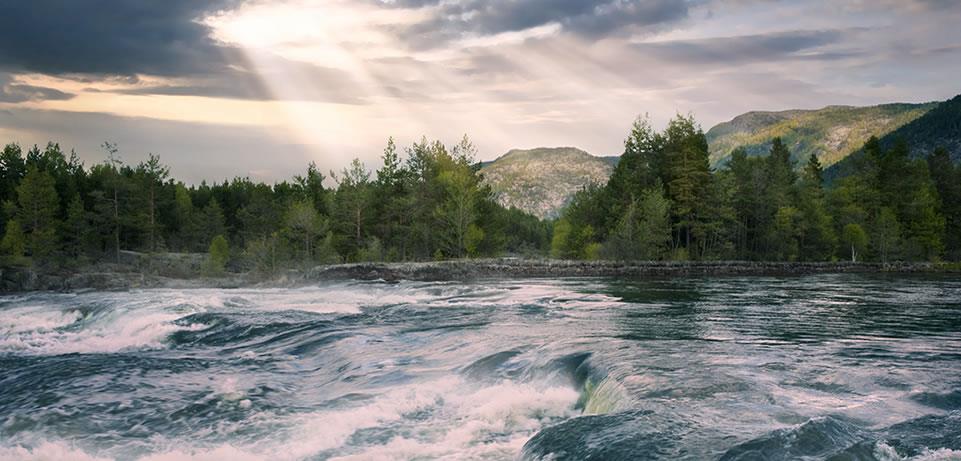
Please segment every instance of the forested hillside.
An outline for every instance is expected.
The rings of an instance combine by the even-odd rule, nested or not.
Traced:
[[[899,142],[903,141],[909,146],[913,157],[924,157],[933,152],[938,148],[943,148],[955,163],[961,162],[961,95],[942,103],[921,117],[885,135],[879,139],[881,149],[890,149]],[[865,155],[865,151],[859,149],[843,160],[827,169],[826,174],[829,180],[839,177],[847,176],[855,169],[860,157]]]
[[[888,104],[866,107],[832,106],[817,110],[792,110],[776,112],[749,112],[713,127],[706,133],[712,165],[722,166],[728,162],[735,148],[743,148],[748,156],[765,155],[770,149],[772,138],[779,137],[792,153],[792,159],[798,162],[806,161],[811,155],[817,155],[820,162],[827,168],[858,149],[872,136],[881,137],[915,120],[936,107],[938,103],[922,104]]]
[[[544,251],[549,243],[549,225],[520,211],[505,209],[494,202],[490,189],[481,184],[474,148],[467,138],[450,149],[439,142],[422,141],[407,148],[404,160],[391,139],[384,150],[381,165],[372,173],[356,160],[339,174],[330,174],[334,187],[325,186],[325,178],[312,163],[301,177],[271,185],[240,178],[217,183],[189,186],[170,177],[168,168],[155,156],[134,166],[121,162],[117,146],[105,143],[106,161],[86,168],[74,154],[66,155],[56,143],[24,152],[19,145],[8,144],[0,155],[0,200],[3,204],[0,250],[5,265],[31,265],[52,270],[117,259],[122,249],[149,252],[210,252],[210,272],[220,272],[226,267],[272,272],[280,268],[331,262],[382,260],[417,260]]]
[[[767,155],[748,155],[745,149],[736,149],[723,169],[712,170],[707,138],[692,117],[677,116],[663,132],[656,132],[644,118],[637,121],[625,143],[625,150],[609,182],[603,187],[588,187],[577,194],[553,229],[552,255],[563,258],[580,258],[704,260],[723,259],[814,261],[841,259],[886,261],[961,259],[961,167],[952,163],[946,150],[939,149],[924,160],[921,153],[912,154],[903,140],[885,150],[877,138],[870,138],[851,172],[827,190],[818,156],[809,156],[803,164],[797,166],[790,149],[780,138],[773,138]]]

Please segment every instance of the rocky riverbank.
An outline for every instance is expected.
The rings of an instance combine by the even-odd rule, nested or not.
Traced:
[[[465,280],[482,278],[595,277],[629,277],[755,275],[798,275],[820,273],[847,273],[851,272],[878,273],[886,272],[903,273],[946,272],[951,267],[930,263],[861,263],[839,262],[800,263],[792,262],[756,262],[734,261],[684,262],[641,261],[633,262],[499,259],[412,263],[372,263],[319,266],[304,274],[307,280],[351,279],[374,280],[411,280],[426,281],[449,280]]]
[[[502,259],[483,259],[433,262],[395,263],[361,263],[318,266],[306,271],[292,270],[267,278],[250,273],[233,273],[218,277],[200,277],[193,268],[179,268],[164,262],[137,260],[137,264],[101,265],[74,272],[62,271],[47,273],[24,268],[0,268],[0,292],[110,290],[153,288],[232,288],[252,286],[271,287],[300,286],[330,280],[404,280],[427,281],[488,279],[497,278],[635,277],[714,276],[741,275],[799,275],[821,273],[923,273],[948,272],[961,273],[958,266],[929,263],[861,263],[839,262],[811,263],[724,261],[708,262],[635,262]]]

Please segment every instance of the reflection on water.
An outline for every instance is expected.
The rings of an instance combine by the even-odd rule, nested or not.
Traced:
[[[0,459],[293,459],[780,459],[958,459],[961,455],[961,280],[937,276],[868,276],[847,274],[781,278],[738,277],[628,280],[591,279],[491,281],[466,283],[338,283],[293,290],[148,290],[125,293],[31,294],[0,299]]]

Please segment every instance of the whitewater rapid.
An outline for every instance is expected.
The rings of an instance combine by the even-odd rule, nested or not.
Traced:
[[[593,279],[450,282],[344,282],[294,289],[214,289],[25,294],[0,297],[0,460],[131,460],[604,459],[832,459],[927,460],[961,459],[961,281],[940,277],[895,278],[849,275],[794,277],[624,281]]]

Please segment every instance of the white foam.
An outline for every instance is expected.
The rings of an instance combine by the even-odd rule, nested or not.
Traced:
[[[57,321],[49,322],[55,314],[37,316],[34,328],[23,328],[18,332],[4,335],[0,340],[0,351],[46,355],[72,353],[107,353],[135,349],[150,349],[163,347],[164,341],[171,333],[184,330],[198,330],[206,327],[199,324],[181,325],[172,323],[184,315],[147,310],[127,310],[120,309],[109,312],[101,312],[91,318],[80,320],[75,314],[65,313],[58,313],[63,319],[60,326],[56,328],[49,327]]]
[[[929,449],[924,449],[919,455],[910,457],[903,457],[892,447],[883,441],[876,443],[874,454],[880,461],[961,461],[961,451],[943,448],[933,450]]]
[[[92,456],[81,450],[74,448],[63,442],[44,442],[33,448],[26,448],[21,446],[11,447],[0,447],[0,459],[12,461],[111,461],[107,458],[104,458]]]

